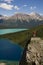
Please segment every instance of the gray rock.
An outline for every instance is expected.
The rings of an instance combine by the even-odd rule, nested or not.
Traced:
[[[28,42],[26,44],[22,57],[20,61],[20,64],[18,65],[43,65],[43,40],[41,38],[37,37],[32,37],[30,41],[28,39]]]

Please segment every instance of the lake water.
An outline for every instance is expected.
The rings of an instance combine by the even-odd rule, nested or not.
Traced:
[[[20,60],[22,56],[23,48],[18,45],[16,44],[18,43],[14,43],[7,39],[0,39],[0,60],[9,60],[13,61],[11,60],[19,61]],[[26,30],[28,29],[0,29],[0,35],[4,34],[17,32]]]
[[[17,61],[21,59],[22,53],[23,52],[23,48],[18,45],[17,44],[12,42],[7,39],[0,39],[0,60],[13,60]]]
[[[9,33],[20,32],[18,31],[28,30],[26,29],[0,29],[0,35]]]

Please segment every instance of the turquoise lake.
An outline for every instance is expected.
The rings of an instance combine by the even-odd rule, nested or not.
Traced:
[[[19,61],[21,59],[23,51],[23,48],[15,43],[16,42],[13,42],[7,39],[0,39],[0,60],[10,60]],[[18,32],[26,30],[28,29],[0,29],[0,35],[1,35],[5,34],[10,33]]]
[[[0,35],[9,33],[20,32],[18,31],[28,30],[26,29],[0,29]]]

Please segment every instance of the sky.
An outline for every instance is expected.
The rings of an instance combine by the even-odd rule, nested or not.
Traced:
[[[23,13],[30,14],[31,12],[35,12],[40,14],[43,15],[43,0],[0,0],[0,15],[10,16],[15,14],[18,13]]]

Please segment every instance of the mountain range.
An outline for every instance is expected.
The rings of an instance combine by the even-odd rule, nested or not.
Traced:
[[[35,12],[33,12],[30,14],[18,13],[11,16],[6,16],[0,15],[0,28],[31,28],[36,26],[43,25],[43,16]]]

